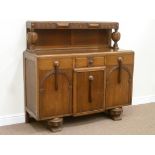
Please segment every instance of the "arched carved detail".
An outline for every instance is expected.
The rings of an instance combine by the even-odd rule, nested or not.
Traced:
[[[126,66],[122,65],[122,70],[126,71],[128,73],[129,77],[129,83],[132,82],[132,76],[130,71]],[[113,67],[110,71],[107,76],[107,80],[106,81],[108,82],[110,76],[115,70],[119,70],[119,66],[114,66],[116,67]]]
[[[55,75],[55,71],[52,70],[47,73],[45,75],[41,82],[40,87],[40,92],[43,92],[44,90],[43,86],[45,81],[50,77]],[[72,86],[71,80],[69,79],[65,72],[64,72],[60,70],[58,70],[57,74],[59,74],[65,77],[68,83],[68,88],[70,89]]]
[[[129,82],[129,86],[128,90],[129,88],[128,92],[129,90],[128,99],[128,100],[130,104],[132,99],[131,96],[132,95],[130,91],[132,87],[132,83],[131,85],[132,81],[132,75],[129,69],[124,65],[122,65],[122,70],[126,71],[128,73],[129,77],[128,82]],[[112,68],[107,76],[106,83],[107,86],[109,84],[109,80],[110,76],[115,70],[119,70],[119,66],[116,66]]]
[[[66,73],[60,70],[59,71],[58,69],[57,74],[60,75],[64,76],[67,81],[68,85],[68,101],[69,105],[71,105],[72,95],[72,83],[68,76],[67,77]],[[41,82],[40,87],[40,92],[41,94],[44,93],[45,89],[44,88],[44,82],[50,77],[55,75],[55,71],[52,70],[47,73],[45,75]]]

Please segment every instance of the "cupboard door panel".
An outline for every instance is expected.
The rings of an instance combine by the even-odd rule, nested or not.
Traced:
[[[106,109],[119,106],[127,105],[131,104],[132,90],[132,75],[133,65],[123,65],[121,69],[121,75],[118,74],[120,74],[120,71],[118,66],[110,66],[107,68],[107,72],[106,89]],[[120,75],[122,79],[117,79],[120,78]]]
[[[71,83],[72,75],[72,71],[68,70],[59,70],[57,74],[57,90],[55,87],[55,73],[53,70],[49,71],[47,71],[43,70],[45,71],[40,71],[40,108],[39,110],[41,119],[42,118],[46,118],[54,116],[65,115],[71,114],[72,112],[72,81]]]
[[[74,72],[74,100],[73,102],[74,106],[73,110],[75,116],[76,115],[91,113],[104,110],[104,103],[105,97],[104,99],[105,93],[105,67],[93,67],[91,68],[87,68],[75,69]]]

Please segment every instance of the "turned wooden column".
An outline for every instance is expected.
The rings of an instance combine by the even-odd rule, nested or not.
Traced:
[[[115,32],[112,33],[112,37],[111,35],[113,42],[114,40],[113,48],[114,50],[118,50],[119,49],[118,44],[119,39],[120,40],[121,35],[118,31],[118,29],[115,29]]]
[[[47,124],[48,128],[53,132],[57,132],[62,130],[63,120],[63,118],[54,118],[50,120],[47,122]]]

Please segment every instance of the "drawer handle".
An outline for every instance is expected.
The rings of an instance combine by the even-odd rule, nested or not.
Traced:
[[[123,58],[122,57],[118,57],[118,83],[121,83],[122,75],[122,64]]]
[[[54,66],[54,70],[55,74],[54,73],[55,77],[54,75],[55,79],[55,89],[57,92],[58,88],[58,73],[59,65],[59,61],[54,61],[53,66]]]
[[[88,67],[93,65],[94,61],[93,57],[89,56],[91,57],[88,57]]]
[[[91,104],[92,100],[92,82],[94,79],[94,78],[91,74],[88,79],[89,79],[88,93],[88,100]]]

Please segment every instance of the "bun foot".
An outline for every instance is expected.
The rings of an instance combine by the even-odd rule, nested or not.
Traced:
[[[109,116],[115,121],[122,120],[122,116],[123,110],[121,106],[120,108],[118,108],[110,109],[108,112]]]
[[[47,122],[47,124],[49,129],[53,132],[57,132],[62,130],[63,120],[63,118],[54,118],[50,120]]]

